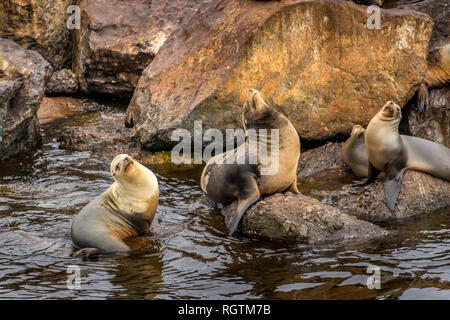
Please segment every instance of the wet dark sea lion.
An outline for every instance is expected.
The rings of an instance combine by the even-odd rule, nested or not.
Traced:
[[[450,149],[440,144],[424,139],[407,136],[401,136],[398,132],[398,127],[401,117],[401,108],[390,100],[373,118],[370,122],[365,132],[365,141],[369,165],[368,171],[369,177],[366,182],[356,185],[366,185],[374,181],[380,172],[385,172],[384,192],[388,208],[394,210],[400,189],[404,170],[410,169],[424,172],[445,180],[450,181]]]
[[[158,181],[152,172],[126,154],[122,154],[115,157],[111,164],[110,169],[115,181],[105,192],[91,201],[74,217],[72,225],[72,239],[75,246],[80,249],[84,249],[81,254],[88,255],[95,251],[106,252],[118,252],[129,251],[129,247],[121,240],[129,237],[138,235],[148,230],[154,218],[158,204],[159,194]]]
[[[277,111],[269,107],[258,91],[249,89],[243,112],[243,123],[246,134],[246,141],[235,149],[212,157],[207,163],[202,173],[201,180],[201,187],[210,199],[220,203],[230,203],[238,199],[238,205],[230,227],[230,235],[235,232],[243,215],[250,206],[258,201],[261,196],[282,192],[289,190],[295,193],[299,193],[297,186],[297,169],[300,152],[300,140],[297,132],[288,119]],[[270,150],[270,163],[263,160],[260,156],[260,149]],[[272,135],[271,129],[278,129],[278,138]],[[225,159],[236,158],[237,162],[231,163],[226,163]],[[267,129],[267,138],[262,136],[260,129]],[[257,150],[251,147],[252,141],[257,141]],[[258,160],[253,164],[249,161],[250,157]],[[278,143],[278,151],[272,148]]]

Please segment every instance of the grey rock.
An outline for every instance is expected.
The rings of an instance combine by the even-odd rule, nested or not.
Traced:
[[[43,59],[41,55],[34,51],[24,49],[14,42],[6,39],[0,39],[0,160],[17,154],[22,151],[31,150],[37,147],[41,140],[38,120],[36,114],[44,94],[45,83],[51,73],[52,68],[48,62]]]
[[[67,69],[63,69],[53,73],[46,87],[46,94],[55,95],[59,94],[60,95],[67,95],[75,93],[78,91],[78,81],[76,75],[71,70]]]
[[[343,159],[342,161],[341,151],[343,143],[332,143],[330,142],[324,145],[301,153],[298,166],[298,178],[304,178],[316,175],[323,171],[333,168],[344,166]]]
[[[408,116],[408,127],[411,135],[426,139],[445,145],[450,148],[450,90],[449,86],[444,88],[429,90],[428,104],[427,102],[428,107],[427,111],[420,113],[416,105],[413,106]]]
[[[243,234],[252,237],[312,244],[340,241],[360,241],[387,235],[387,230],[368,222],[360,220],[341,211],[312,198],[287,192],[286,194],[275,194],[261,200],[249,208],[241,222],[240,229]],[[237,203],[235,202],[224,208],[223,213],[227,225],[229,226],[232,215],[236,208]]]
[[[383,188],[384,184],[382,180],[363,187],[356,187],[346,186],[339,190],[331,191],[327,197],[321,201],[325,204],[330,205],[357,217],[357,218],[373,222],[395,222],[422,214],[426,213],[430,213],[450,206],[450,182],[443,180],[421,172],[407,170],[404,175],[400,194],[394,211],[392,212],[387,208]]]

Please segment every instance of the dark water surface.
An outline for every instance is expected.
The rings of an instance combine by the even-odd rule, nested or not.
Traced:
[[[337,244],[318,246],[295,245],[228,237],[219,209],[213,209],[203,200],[199,182],[201,167],[190,169],[162,166],[151,167],[159,179],[161,195],[156,218],[148,235],[127,242],[137,250],[127,255],[100,256],[96,261],[70,257],[72,250],[70,236],[71,218],[90,200],[105,190],[113,181],[109,173],[109,160],[86,152],[72,152],[59,149],[57,139],[61,126],[83,124],[84,116],[44,127],[43,147],[32,154],[0,163],[0,298],[35,298],[58,299],[74,298],[113,299],[197,298],[204,299],[251,298],[282,299],[392,299],[433,298],[450,299],[450,209],[411,220],[394,228],[391,235],[382,240],[341,245]],[[81,290],[67,289],[67,267],[76,264],[81,268]],[[366,271],[369,265],[379,266],[381,270],[381,289],[367,289],[366,282],[369,275]],[[111,109],[88,117],[99,117],[121,114],[121,110]],[[315,181],[314,185],[326,185]]]

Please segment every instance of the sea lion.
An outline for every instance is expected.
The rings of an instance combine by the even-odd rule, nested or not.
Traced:
[[[121,240],[138,235],[148,230],[154,218],[159,198],[159,190],[157,178],[151,171],[126,154],[119,154],[111,161],[110,171],[115,181],[104,193],[96,197],[81,210],[74,218],[72,224],[72,242],[78,249],[89,248],[82,251],[83,255],[89,255],[96,250],[103,252],[118,252],[129,251],[129,247]]]
[[[243,126],[246,133],[246,141],[236,148],[213,157],[208,161],[201,175],[201,187],[204,193],[211,199],[217,202],[226,204],[238,200],[238,204],[235,214],[231,219],[230,236],[235,232],[244,214],[248,208],[259,200],[261,196],[287,191],[299,193],[297,186],[297,169],[300,152],[300,141],[297,131],[286,117],[269,106],[263,99],[258,91],[250,89],[247,94],[247,99],[243,108]],[[270,150],[271,163],[264,161],[260,156],[260,150]],[[266,170],[275,164],[276,170],[267,174]],[[236,159],[233,164],[226,163],[225,159]],[[257,141],[257,150],[251,147],[253,141]],[[274,136],[273,129],[278,129],[278,137]],[[251,163],[248,159],[256,159],[255,163]],[[263,134],[265,128],[267,132],[267,138]],[[278,143],[278,151],[273,149]]]
[[[344,144],[341,151],[343,161],[350,167],[355,176],[360,177],[368,177],[368,173],[369,163],[367,155],[366,148],[364,140],[364,134],[365,130],[362,126],[358,125],[354,125],[352,129],[351,136]]]
[[[411,169],[428,173],[436,177],[450,181],[450,149],[440,144],[427,140],[419,138],[407,136],[401,136],[398,131],[398,127],[401,119],[401,108],[390,100],[372,119],[369,123],[364,136],[366,145],[369,164],[369,176],[367,181],[356,185],[366,185],[374,181],[380,172],[385,172],[384,192],[388,208],[392,211],[395,207],[396,202],[400,191],[403,174],[406,169]]]
[[[427,59],[428,70],[424,79],[419,87],[418,96],[418,105],[419,111],[423,112],[427,110],[428,90],[430,88],[434,88],[441,87],[447,84],[450,80],[450,43],[445,45],[434,49],[429,52]]]

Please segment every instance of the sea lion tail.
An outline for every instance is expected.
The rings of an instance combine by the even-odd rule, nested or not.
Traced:
[[[232,219],[229,234],[231,236],[235,233],[243,216],[248,208],[259,200],[259,196],[258,198],[246,199],[242,201],[239,201],[238,207],[236,211],[236,213]]]
[[[387,174],[384,184],[384,191],[387,207],[388,207],[390,211],[394,211],[395,207],[401,188],[402,181],[403,175],[405,168],[401,169],[396,175],[391,177],[391,175]]]
[[[230,230],[229,235],[233,235],[236,231],[243,216],[248,208],[255,203],[260,199],[260,194],[257,183],[254,177],[248,177],[240,187],[238,195],[238,205],[235,213],[231,220],[230,226]]]

